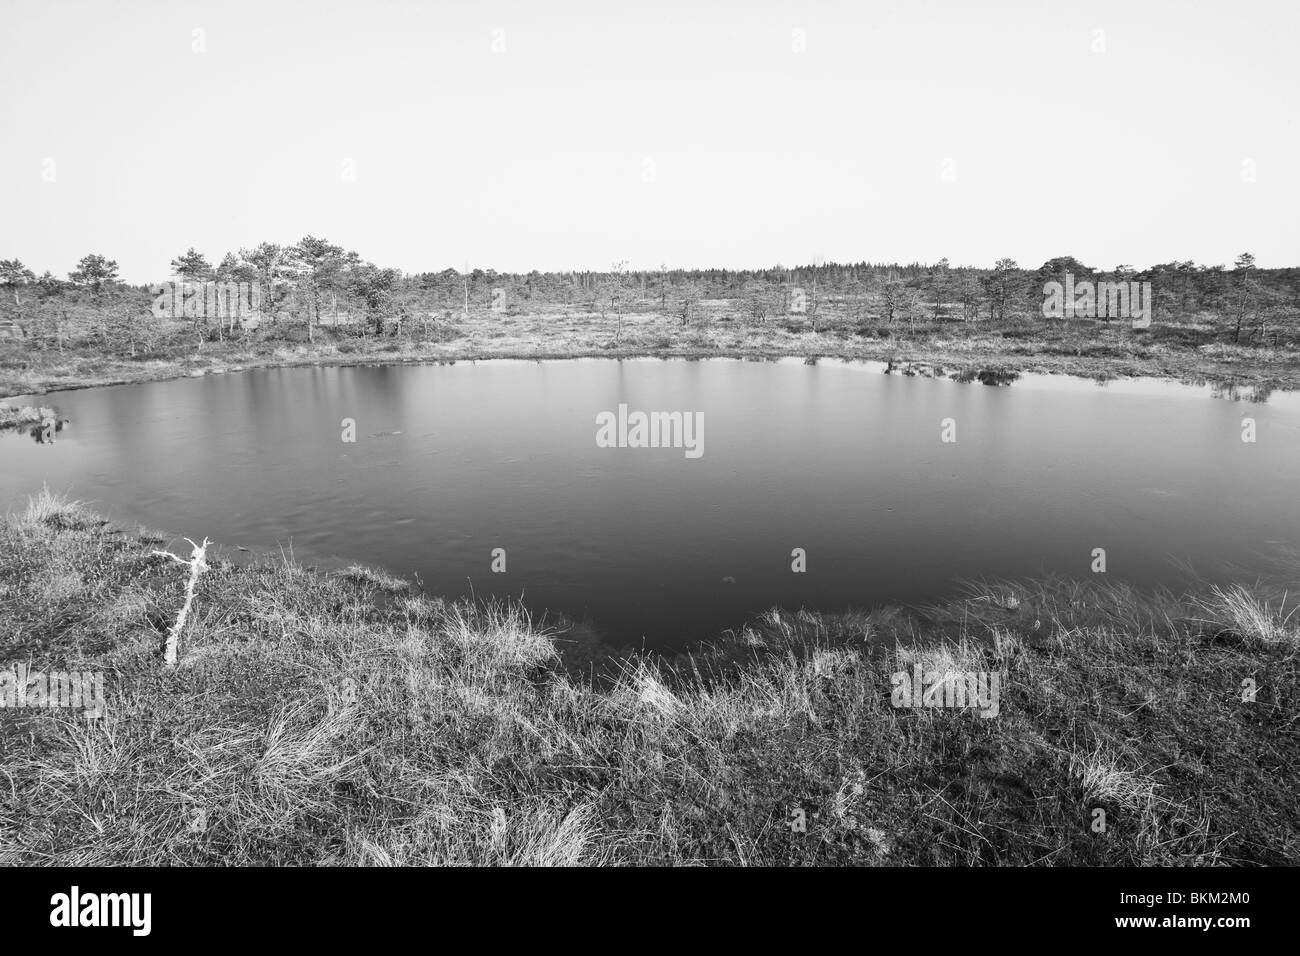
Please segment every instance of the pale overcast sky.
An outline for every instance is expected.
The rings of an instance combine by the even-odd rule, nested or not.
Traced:
[[[215,261],[237,247],[318,235],[407,272],[469,266],[514,271],[631,266],[744,267],[832,260],[935,261],[987,265],[1006,255],[1030,267],[1064,253],[1101,267],[1185,259],[1224,264],[1248,249],[1266,266],[1297,265],[1300,244],[1299,2],[1284,0],[1222,2],[811,2],[672,0],[649,2],[400,2],[396,0],[209,2],[4,0],[0,28],[0,256],[63,275],[88,251],[115,257],[130,282],[166,278],[169,260],[193,244]]]

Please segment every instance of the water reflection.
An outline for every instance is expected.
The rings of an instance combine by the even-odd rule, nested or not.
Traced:
[[[1234,383],[1226,382],[1216,382],[1211,384],[1211,391],[1214,398],[1236,402],[1244,401],[1254,404],[1267,404],[1275,389],[1268,384],[1256,384],[1244,388]]]
[[[28,433],[37,444],[53,444],[56,439],[56,435],[64,430],[70,422],[66,419],[45,419],[29,428]]]

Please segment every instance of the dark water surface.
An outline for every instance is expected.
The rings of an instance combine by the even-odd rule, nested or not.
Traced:
[[[1266,552],[1300,547],[1300,402],[1292,392],[1259,404],[1211,398],[1207,390],[1155,382],[1094,383],[1033,377],[1004,388],[884,374],[857,364],[575,360],[388,367],[278,369],[46,395],[71,424],[51,446],[18,434],[0,435],[0,505],[14,509],[43,484],[91,502],[115,521],[266,552],[286,544],[304,562],[369,564],[420,578],[431,593],[524,596],[527,605],[587,620],[615,641],[666,647],[713,635],[772,605],[828,609],[931,600],[954,592],[954,578],[1090,573],[1093,548],[1106,548],[1108,575],[1144,586],[1184,582],[1176,560],[1223,580],[1231,563],[1254,567]],[[703,456],[692,460],[679,448],[598,448],[595,416],[622,403],[634,410],[703,412]],[[507,574],[489,572],[493,548],[507,549]],[[791,573],[793,548],[807,550],[807,573]],[[1256,420],[1258,441],[1242,443],[1242,418]],[[356,444],[341,441],[343,418],[356,419]],[[944,418],[956,420],[956,443],[940,442]]]

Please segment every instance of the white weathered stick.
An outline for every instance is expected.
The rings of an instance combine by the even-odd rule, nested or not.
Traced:
[[[153,550],[153,554],[168,557],[191,568],[191,573],[186,586],[185,601],[168,636],[165,648],[165,665],[174,666],[177,658],[179,637],[189,614],[194,596],[194,590],[200,573],[208,568],[205,561],[209,540],[205,537],[201,545],[194,542],[190,539],[186,539],[193,547],[192,557],[187,561],[167,551]]]

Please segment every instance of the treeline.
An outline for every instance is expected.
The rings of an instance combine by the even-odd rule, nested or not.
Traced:
[[[626,315],[653,313],[683,327],[719,319],[795,323],[812,330],[837,327],[883,334],[946,323],[1017,323],[1043,321],[1044,284],[1071,276],[1074,282],[1149,282],[1155,321],[1211,326],[1227,341],[1255,346],[1297,343],[1300,320],[1300,268],[1260,269],[1246,252],[1230,266],[1174,261],[1140,269],[1124,265],[1099,270],[1066,255],[1031,269],[1005,258],[985,268],[936,263],[823,263],[749,270],[668,268],[634,270],[619,262],[606,271],[504,273],[481,269],[410,273],[375,265],[341,246],[309,235],[293,245],[266,242],[227,254],[215,263],[192,247],[171,261],[172,280],[187,283],[256,283],[259,294],[256,322],[245,315],[215,316],[200,308],[182,317],[180,332],[154,314],[156,288],[120,283],[117,263],[102,254],[87,254],[63,280],[47,271],[38,277],[18,259],[0,261],[0,283],[4,288],[0,335],[38,348],[61,347],[71,338],[148,351],[161,336],[187,335],[201,342],[243,335],[313,341],[324,326],[333,335],[446,337],[470,315],[583,311],[618,320],[619,335]]]

